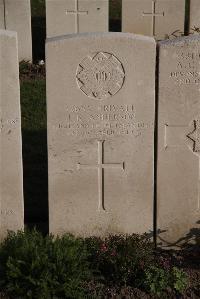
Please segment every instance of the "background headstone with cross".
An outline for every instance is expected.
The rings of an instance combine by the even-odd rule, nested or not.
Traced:
[[[20,98],[19,89],[19,81],[17,39],[16,33],[10,31],[0,30],[0,93],[1,97],[0,106],[0,170],[1,168],[0,177],[0,240],[6,236],[8,230],[15,231],[23,229],[24,222],[23,201],[23,191],[22,180],[23,176],[22,169],[22,153],[21,130]]]
[[[92,32],[108,32],[109,12],[109,4],[108,0],[46,0],[46,17],[47,33],[47,37],[50,37],[62,35],[75,33]]]
[[[198,222],[200,218],[200,131],[199,127],[200,113],[200,37],[194,36],[192,37],[181,38],[174,41],[164,41],[160,43],[159,64],[159,70],[158,137],[158,167],[157,180],[158,192],[157,196],[158,206],[158,230],[160,230],[159,239],[166,245],[175,245],[184,240],[185,236],[190,233],[193,228],[198,227]]]
[[[149,36],[154,36],[157,40],[165,39],[175,31],[179,31],[184,32],[185,10],[185,0],[122,0],[122,31],[146,35]]]
[[[189,32],[191,33],[195,33],[199,34],[200,30],[200,4],[199,0],[190,0],[189,3]]]
[[[49,170],[49,214],[50,232],[57,234],[68,232],[78,235],[87,236],[92,235],[103,236],[122,233],[127,234],[148,232],[153,230],[153,151],[155,92],[155,42],[153,38],[120,33],[92,33],[88,35],[80,35],[48,39],[46,47],[47,61],[48,140]]]
[[[31,9],[30,0],[0,0],[0,29],[4,29],[9,30],[16,31],[18,36],[19,61],[25,60],[26,61],[32,61],[32,44],[31,21]]]

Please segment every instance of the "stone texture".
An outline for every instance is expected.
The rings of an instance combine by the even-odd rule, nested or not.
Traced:
[[[195,237],[195,228],[198,227],[200,206],[200,142],[199,128],[200,116],[200,65],[199,61],[200,57],[200,37],[195,37],[179,38],[173,41],[160,42],[159,65],[159,88],[158,133],[158,171],[157,175],[158,197],[158,217],[159,241],[166,245],[179,245],[191,237]]]
[[[195,31],[193,30],[196,26],[196,28],[200,28],[200,1],[198,0],[190,0],[190,13],[189,24],[190,32],[192,33]]]
[[[25,60],[28,61],[32,61],[32,45],[31,22],[31,13],[30,0],[0,0],[0,15],[1,19],[0,24],[0,28],[3,29],[12,30],[17,32],[18,36],[19,57],[19,61]],[[5,12],[5,18],[3,17]],[[3,6],[5,2],[5,7]]]
[[[109,7],[108,0],[46,0],[46,15],[47,33],[47,37],[51,37],[68,34],[74,33],[91,32],[108,32],[108,25],[109,17],[108,13]]]
[[[185,6],[185,0],[126,0],[122,0],[122,31],[127,32],[141,34],[149,36],[154,36],[157,40],[165,39],[175,31],[178,30],[184,32]]]
[[[155,42],[153,38],[120,33],[94,34],[89,33],[48,39],[46,47],[47,71],[48,140],[49,170],[49,210],[50,232],[56,234],[67,232],[82,236],[95,235],[104,236],[110,234],[152,232],[153,212],[153,149],[154,121],[155,46]]]
[[[0,209],[1,213],[0,222],[0,240],[6,235],[7,230],[16,231],[23,228],[24,218],[23,207],[22,168],[22,155],[21,132],[20,98],[19,93],[19,78],[18,67],[17,38],[15,32],[0,30],[0,97],[0,166],[1,170],[0,181],[0,188],[1,192],[0,201]]]
[[[0,0],[0,28],[5,28],[5,24],[4,11],[4,0]]]

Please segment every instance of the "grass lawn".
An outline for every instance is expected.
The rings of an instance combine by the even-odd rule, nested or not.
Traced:
[[[25,211],[25,223],[30,226],[34,225],[46,232],[48,228],[48,183],[47,174],[48,176],[47,167],[47,142],[46,119],[46,85],[45,78],[35,78],[31,80],[22,78],[21,83],[21,101],[22,123],[23,153],[24,177],[24,189]]]
[[[32,17],[45,16],[45,0],[31,0],[31,5]]]

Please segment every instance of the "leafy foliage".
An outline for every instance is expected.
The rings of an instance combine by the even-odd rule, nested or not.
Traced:
[[[184,272],[176,267],[173,267],[172,272],[172,276],[171,280],[172,282],[172,288],[173,286],[175,290],[180,293],[183,293],[187,286],[187,277],[185,273],[186,272]]]
[[[152,293],[160,296],[161,295],[168,289],[176,290],[175,291],[180,294],[183,293],[187,286],[187,277],[185,273],[181,270],[176,267],[174,267],[171,269],[167,270],[163,268],[161,268],[157,266],[151,266],[145,270],[145,285],[146,289]]]
[[[68,235],[54,240],[52,236],[48,236],[44,237],[39,233],[35,231],[31,232],[27,231],[27,232],[10,233],[8,237],[1,246],[0,251],[0,286],[4,291],[15,298],[29,298],[46,299],[54,297],[55,298],[81,298],[84,294],[84,290],[82,287],[82,282],[87,280],[90,276],[87,259],[87,252],[83,240],[74,238]]]
[[[104,281],[111,284],[130,285],[138,287],[141,283],[143,274],[144,272],[144,268],[153,262],[153,249],[152,245],[148,239],[144,236],[133,235],[131,236],[112,236],[103,240],[96,238],[90,238],[86,240],[87,245],[90,256],[90,262],[92,266]]]
[[[145,285],[146,287],[151,293],[159,295],[168,287],[169,283],[169,277],[168,272],[166,276],[166,271],[163,269],[156,266],[152,266],[146,270],[145,271]]]
[[[0,246],[0,289],[12,298],[19,299],[23,299],[27,298],[34,299],[59,299],[105,298],[105,294],[112,295],[115,293],[121,294],[134,294],[134,289],[154,294],[159,296],[162,295],[170,289],[177,295],[183,293],[187,285],[187,278],[185,273],[181,270],[173,266],[169,260],[156,258],[153,250],[152,245],[146,236],[130,235],[132,236],[111,236],[103,240],[99,238],[92,238],[82,239],[67,235],[60,237],[47,236],[43,237],[38,231],[29,231],[14,233],[9,233],[8,237]]]

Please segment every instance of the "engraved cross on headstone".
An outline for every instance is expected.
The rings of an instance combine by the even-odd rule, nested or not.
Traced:
[[[156,19],[154,18],[159,17],[164,17],[164,12],[160,13],[156,13],[156,0],[152,0],[152,12],[143,12],[142,16],[145,17],[150,17],[152,18],[151,31],[151,35],[154,36],[155,36],[155,21]]]
[[[74,15],[75,17],[75,33],[79,33],[79,15],[88,15],[88,11],[80,11],[79,8],[79,0],[75,0],[75,10],[70,10],[72,11],[68,10],[66,11],[66,15]]]
[[[186,139],[190,139],[193,143],[193,147],[192,149],[193,153],[197,155],[198,157],[199,162],[198,179],[198,197],[197,208],[199,211],[200,207],[200,121],[198,120],[194,120],[193,123],[194,127],[192,131],[191,131],[189,126],[185,124],[181,125],[171,125],[165,124],[164,143],[165,150],[173,148],[174,149],[179,149],[187,150],[186,143]]]
[[[98,171],[98,195],[99,199],[98,210],[101,211],[105,211],[104,196],[104,169],[119,169],[123,170],[125,169],[124,165],[124,161],[123,163],[104,163],[104,141],[98,141],[98,164],[90,165],[92,164],[82,164],[78,163],[77,166],[77,168],[78,170],[83,169],[97,169]]]

